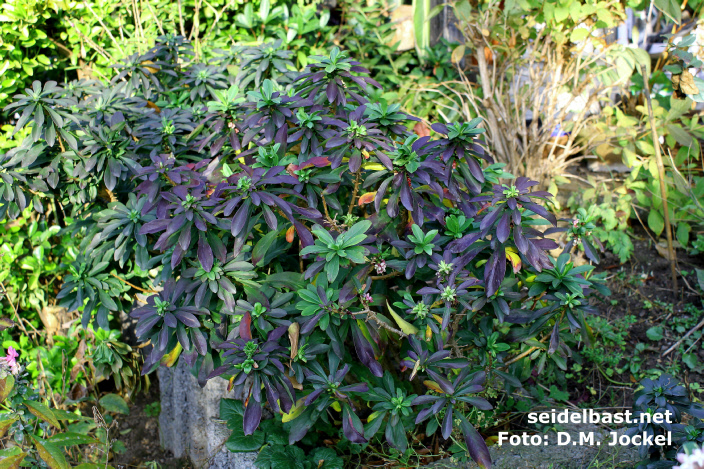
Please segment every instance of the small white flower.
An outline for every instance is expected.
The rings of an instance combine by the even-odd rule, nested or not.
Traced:
[[[704,450],[701,448],[697,448],[690,454],[681,453],[677,455],[677,459],[680,464],[679,466],[674,466],[673,469],[704,469]]]

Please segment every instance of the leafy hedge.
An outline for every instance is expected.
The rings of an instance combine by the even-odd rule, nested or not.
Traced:
[[[406,435],[426,420],[424,432],[448,438],[458,426],[474,459],[487,468],[491,463],[484,440],[470,422],[477,412],[492,409],[485,387],[515,389],[533,370],[564,366],[570,350],[563,336],[580,328],[585,342],[590,342],[583,316],[592,310],[587,299],[594,289],[606,293],[589,266],[574,267],[566,253],[553,260],[546,251],[558,247],[537,228],[557,222],[542,204],[551,194],[532,190],[537,182],[509,176],[486,156],[477,138],[479,121],[433,125],[434,137],[420,137],[407,130],[414,122],[397,107],[368,97],[377,84],[365,68],[335,47],[329,55],[309,57],[303,74],[285,69],[287,54],[269,54],[268,44],[248,51],[235,78],[225,72],[236,58],[227,54],[207,63],[197,61],[191,43],[177,36],[163,36],[155,48],[116,64],[117,75],[108,86],[96,82],[34,83],[7,108],[21,116],[15,129],[32,128],[24,143],[2,156],[1,216],[15,217],[28,206],[60,221],[71,214],[82,250],[58,296],[63,306],[82,311],[83,323],[105,328],[123,310],[138,318],[137,333],[153,345],[142,372],[185,360],[201,382],[222,375],[245,395],[241,438],[257,433],[265,403],[289,422],[289,442],[299,441],[317,422],[338,423],[346,440],[360,445],[379,437],[402,451],[410,444]],[[148,292],[146,303],[134,295]]]

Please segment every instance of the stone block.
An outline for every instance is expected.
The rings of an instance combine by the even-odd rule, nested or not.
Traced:
[[[231,453],[223,446],[230,433],[225,424],[219,421],[219,408],[221,398],[239,398],[234,391],[227,392],[228,382],[220,377],[209,380],[205,387],[201,388],[187,366],[182,360],[178,365],[172,368],[161,367],[157,370],[161,397],[161,413],[159,417],[160,439],[162,446],[172,452],[175,457],[188,457],[196,468],[222,469],[226,468],[255,469],[254,462],[258,453]]]

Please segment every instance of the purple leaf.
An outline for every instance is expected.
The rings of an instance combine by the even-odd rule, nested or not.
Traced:
[[[212,249],[206,240],[204,236],[200,235],[198,243],[198,258],[203,268],[206,272],[210,272],[213,266],[214,260]]]
[[[471,457],[482,469],[490,469],[492,465],[491,457],[487,446],[484,440],[472,425],[463,418],[461,418],[461,426],[465,439],[466,444]]]
[[[250,396],[250,398],[244,412],[243,419],[243,427],[245,435],[249,435],[253,434],[258,427],[261,420],[262,412],[262,408],[260,403],[256,401]]]

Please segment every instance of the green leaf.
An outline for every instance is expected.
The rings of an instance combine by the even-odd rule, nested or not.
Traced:
[[[658,341],[662,339],[663,337],[663,327],[661,326],[653,326],[646,331],[646,334],[649,339],[654,341]]]
[[[244,409],[242,401],[235,399],[224,399],[226,398],[220,400],[220,419],[223,420],[228,421],[234,417],[238,416],[242,417],[244,413]]]
[[[305,454],[300,449],[295,446],[287,446],[273,445],[265,448],[260,452],[255,462],[256,467],[260,469],[303,469],[307,466],[304,465]]]
[[[27,406],[29,411],[38,418],[60,429],[59,423],[51,409],[40,402],[34,401],[25,400],[23,403]]]
[[[72,446],[83,444],[100,444],[100,441],[92,437],[80,433],[68,432],[63,433],[59,433],[49,438],[49,442],[54,445],[59,447]]]
[[[570,41],[573,42],[578,42],[582,41],[587,38],[589,32],[590,31],[585,28],[575,28],[570,35]]]
[[[260,268],[263,265],[260,265],[265,258],[267,252],[276,239],[279,233],[279,232],[275,230],[268,233],[260,239],[254,247],[252,251],[252,263]]]
[[[126,402],[123,398],[116,394],[108,394],[99,399],[99,404],[107,411],[127,415],[129,414],[129,407]]]
[[[654,0],[654,6],[659,10],[666,16],[675,23],[680,24],[681,22],[681,12],[678,0]]]
[[[655,209],[651,209],[648,215],[648,225],[651,230],[658,236],[661,234],[664,228],[664,220],[661,214]]]
[[[556,386],[557,385],[552,385],[551,384],[549,397],[558,401],[560,401],[567,402],[569,398],[570,397],[569,392],[564,391],[560,391]]]
[[[326,447],[317,447],[314,451],[311,457],[314,467],[322,469],[343,469],[344,465],[344,460],[340,457],[337,454],[333,449]]]
[[[704,291],[704,269],[695,268],[696,273],[697,277],[697,281],[700,288],[700,289]]]
[[[691,226],[686,222],[682,222],[677,225],[676,236],[677,240],[682,247],[686,247],[688,243],[689,239],[689,235],[691,230]]]
[[[70,412],[64,410],[58,409],[52,409],[52,411],[57,420],[61,421],[64,420],[70,421],[75,420],[88,421],[92,422],[94,419],[87,417]]]
[[[258,451],[263,446],[265,439],[265,434],[262,430],[257,430],[251,435],[244,435],[242,424],[242,417],[239,417],[239,426],[233,429],[233,432],[225,443],[227,449],[232,452],[249,452]],[[237,420],[238,418],[234,418],[233,420]]]
[[[690,369],[694,370],[698,369],[700,365],[698,359],[697,355],[694,353],[688,353],[683,355],[683,361]]]
[[[259,14],[261,21],[265,22],[269,15],[270,7],[270,1],[268,0],[261,0]]]

